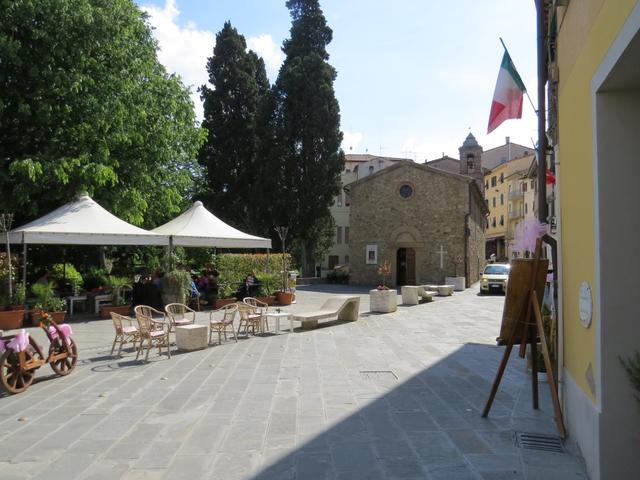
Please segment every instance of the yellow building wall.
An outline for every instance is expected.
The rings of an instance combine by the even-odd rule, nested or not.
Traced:
[[[562,19],[563,12],[559,12],[559,21],[562,25],[558,40],[558,57],[560,73],[559,96],[559,145],[562,233],[562,279],[564,338],[564,363],[570,374],[587,396],[596,404],[595,394],[588,385],[586,373],[590,364],[596,379],[596,338],[598,306],[594,304],[593,326],[586,330],[579,321],[578,302],[580,283],[586,281],[595,285],[595,270],[593,164],[593,127],[591,81],[593,77],[635,4],[636,0],[584,0],[570,2],[566,19]]]

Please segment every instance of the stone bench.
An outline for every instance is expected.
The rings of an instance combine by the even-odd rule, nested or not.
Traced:
[[[302,329],[312,329],[317,327],[319,320],[336,317],[339,320],[350,321],[354,321],[358,320],[360,297],[356,296],[332,296],[324,302],[320,309],[311,312],[294,314],[293,320],[301,322]]]
[[[425,302],[429,302],[433,300],[434,293],[426,290],[425,286],[401,286],[401,292],[403,304],[412,305],[418,305],[421,300]]]
[[[453,295],[454,287],[454,285],[439,285],[438,288],[438,295],[441,296],[449,296]]]
[[[431,295],[446,296],[452,296],[454,289],[454,285],[436,285],[430,284],[432,285],[424,285],[420,286],[425,290],[426,293],[431,293]]]
[[[201,350],[207,348],[208,344],[208,330],[207,326],[203,325],[190,324],[190,325],[177,326],[175,329],[176,341],[176,346],[178,350],[187,351]]]

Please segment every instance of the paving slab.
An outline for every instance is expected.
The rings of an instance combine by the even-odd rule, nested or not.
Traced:
[[[392,314],[371,314],[366,287],[315,285],[298,289],[296,303],[281,309],[293,313],[315,310],[332,294],[353,294],[361,296],[360,317],[356,322],[326,321],[317,330],[305,331],[294,321],[295,331],[246,336],[198,351],[172,355],[171,359],[152,351],[148,362],[136,361],[133,349],[126,349],[120,359],[109,356],[113,334],[111,321],[82,316],[70,320],[81,357],[75,372],[66,377],[54,377],[46,367],[37,373],[35,384],[21,395],[0,395],[0,478],[127,479],[339,479],[518,479],[587,478],[583,462],[569,438],[562,453],[522,450],[515,442],[516,432],[557,434],[547,384],[541,383],[540,410],[531,409],[530,373],[514,351],[488,419],[480,415],[504,349],[495,345],[505,297],[476,295],[476,287],[424,304],[398,307]],[[41,331],[29,329],[39,343],[46,343]],[[198,313],[196,323],[207,325],[207,313]]]

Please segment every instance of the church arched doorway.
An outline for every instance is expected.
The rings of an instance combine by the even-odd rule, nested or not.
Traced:
[[[416,281],[415,256],[415,250],[412,248],[398,248],[396,256],[396,286],[409,285],[415,285]]]

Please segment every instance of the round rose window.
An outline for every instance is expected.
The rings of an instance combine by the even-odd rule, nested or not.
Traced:
[[[399,192],[399,193],[401,197],[406,199],[412,196],[413,192],[413,188],[409,184],[405,184],[400,187]]]

